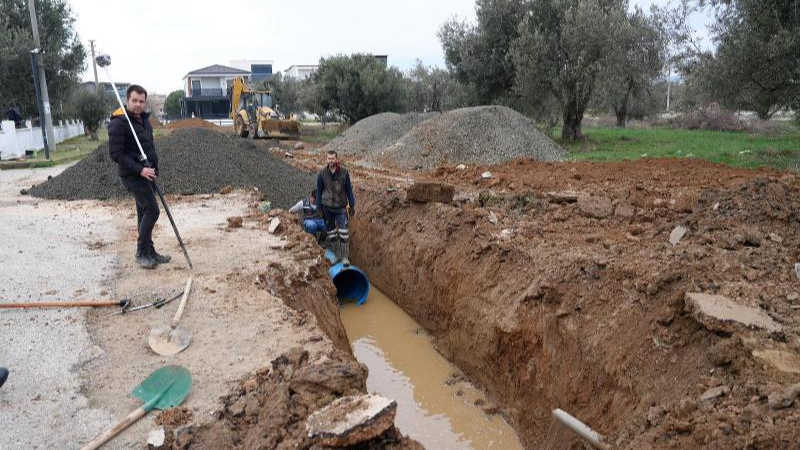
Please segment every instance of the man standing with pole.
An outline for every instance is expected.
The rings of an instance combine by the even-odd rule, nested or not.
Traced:
[[[355,215],[355,200],[348,170],[340,165],[336,151],[330,150],[326,156],[326,166],[319,172],[317,180],[317,194],[316,203],[321,206],[327,230],[327,245],[333,252],[336,258],[335,263],[341,262],[346,266],[350,266],[349,255],[349,235],[347,210],[348,204],[351,217]]]
[[[119,174],[126,189],[134,195],[136,202],[138,233],[136,261],[144,269],[155,269],[157,265],[169,262],[172,258],[167,255],[161,255],[156,252],[152,239],[152,231],[160,215],[160,211],[152,185],[158,175],[158,158],[154,144],[153,131],[149,121],[149,113],[145,112],[147,93],[143,86],[131,85],[127,90],[127,116],[123,108],[118,108],[112,115],[108,128],[110,158],[119,165]],[[142,161],[136,140],[137,136],[142,150],[146,156],[146,161]],[[135,130],[136,136],[132,135]]]

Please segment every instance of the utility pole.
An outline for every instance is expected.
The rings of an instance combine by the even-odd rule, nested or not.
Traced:
[[[667,114],[668,113],[670,109],[670,105],[671,83],[671,67],[668,66],[667,87],[666,109]]]
[[[39,87],[41,95],[42,110],[40,110],[40,125],[46,130],[45,153],[48,160],[49,158],[49,150],[56,150],[55,139],[48,92],[43,64],[34,64],[38,66],[38,75]],[[32,31],[36,48],[32,54],[35,60],[41,53],[41,46],[35,7],[35,0],[28,0],[29,11],[31,18]]]
[[[96,93],[100,94],[100,86],[97,72],[97,68],[95,60],[95,51],[94,40],[89,40],[91,51],[92,61],[94,73],[94,77],[96,89]]]

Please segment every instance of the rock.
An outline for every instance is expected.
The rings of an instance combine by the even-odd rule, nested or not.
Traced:
[[[574,203],[578,201],[580,194],[574,191],[562,191],[560,192],[549,192],[546,194],[549,200],[553,203],[561,204],[566,203]]]
[[[800,263],[795,263],[794,268],[795,274],[797,279],[800,280]]]
[[[489,214],[488,219],[491,224],[496,225],[499,223],[499,220],[497,216],[494,211],[491,211]]]
[[[687,312],[691,313],[694,319],[712,331],[732,332],[731,325],[738,324],[753,328],[760,328],[772,332],[781,331],[782,327],[761,309],[740,305],[723,296],[700,293],[686,293],[684,306]]]
[[[28,195],[28,190],[23,188],[19,191],[20,195]]]
[[[458,164],[460,165],[456,166],[456,169],[462,171],[467,169],[466,165],[462,164]]]
[[[786,351],[769,349],[767,350],[753,350],[752,355],[757,358],[762,360],[781,372],[793,374],[800,374],[800,357],[796,354]]]
[[[301,141],[299,141],[295,143],[294,148],[296,150],[301,150],[305,149],[305,144]]]
[[[275,234],[280,226],[281,224],[279,217],[275,217],[270,220],[268,228],[268,232],[271,234]]]
[[[726,386],[719,386],[717,387],[711,388],[705,391],[700,397],[700,402],[708,402],[715,399],[726,395],[730,393],[730,388]]]
[[[227,218],[228,226],[228,228],[241,228],[243,223],[243,218],[240,216],[233,216]]]
[[[777,234],[775,233],[769,233],[769,235],[768,235],[770,240],[776,243],[781,243],[783,242],[783,238]]]
[[[231,193],[233,189],[233,187],[229,185],[226,186],[219,192],[224,195]]]
[[[792,293],[787,295],[786,299],[791,302],[795,301],[799,299],[800,299],[800,295],[799,295],[796,293]]]
[[[165,432],[163,426],[158,429],[152,431],[148,435],[147,444],[156,448],[163,446],[165,439]]]
[[[768,400],[768,404],[771,409],[782,409],[790,407],[800,395],[800,383],[797,383],[780,392],[776,392],[769,395]]]
[[[289,158],[294,158],[294,157],[293,153],[287,151],[287,152],[284,153],[284,157]]]
[[[614,209],[614,216],[622,218],[629,218],[634,217],[635,211],[633,206],[626,202],[619,202]]]
[[[581,214],[587,217],[598,218],[605,218],[611,216],[613,212],[613,208],[611,199],[601,196],[580,196],[577,201],[579,210]]]
[[[678,243],[688,231],[686,227],[678,225],[680,226],[675,227],[670,234],[669,240],[670,244],[674,246],[678,244]]]
[[[649,408],[647,415],[647,422],[652,426],[657,426],[664,418],[666,414],[665,409],[661,406],[654,406]]]
[[[493,176],[491,172],[490,171],[487,171],[483,172],[482,175],[481,175],[483,179],[491,179]]]
[[[451,203],[455,193],[455,188],[451,185],[440,183],[435,183],[417,182],[407,189],[406,195],[406,199],[413,202],[426,203],[436,202],[441,203]]]
[[[693,399],[688,397],[681,400],[678,406],[675,411],[675,416],[678,418],[685,418],[698,409],[698,403]]]
[[[311,414],[306,421],[306,427],[309,438],[316,440],[323,446],[336,447],[347,447],[371,440],[381,435],[393,426],[397,407],[396,402],[381,396],[373,394],[343,397],[336,400],[324,408]]]

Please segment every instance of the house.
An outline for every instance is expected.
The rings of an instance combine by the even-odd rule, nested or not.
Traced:
[[[284,71],[284,74],[299,80],[304,80],[311,76],[315,72],[319,66],[317,65],[292,65]]]
[[[125,102],[127,89],[132,83],[122,82],[115,83],[116,87],[121,99]],[[100,82],[101,89],[108,95],[114,98],[113,89],[111,83],[107,82]],[[94,81],[87,81],[80,84],[85,89],[90,92],[96,92],[96,85]]]
[[[273,74],[273,60],[246,60],[238,60],[230,61],[230,66],[242,70],[249,71],[251,74],[251,81],[254,83],[261,81],[270,79]]]
[[[206,119],[228,119],[230,112],[230,91],[235,77],[243,77],[248,83],[251,79],[251,71],[223,65],[217,64],[191,71],[183,77],[184,92],[185,96],[181,103],[182,117],[196,117]]]

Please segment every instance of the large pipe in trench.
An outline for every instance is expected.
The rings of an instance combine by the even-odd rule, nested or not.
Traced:
[[[367,300],[370,287],[369,280],[366,273],[355,265],[345,266],[341,263],[337,263],[332,265],[329,270],[329,274],[337,290],[337,296],[340,301],[353,301],[360,306]],[[325,255],[327,259],[333,263],[336,258],[331,250],[326,250]]]

